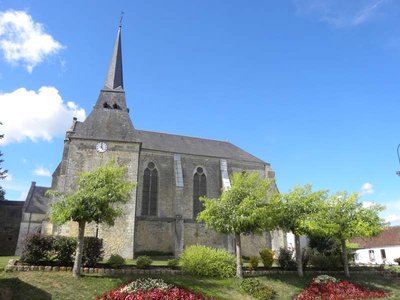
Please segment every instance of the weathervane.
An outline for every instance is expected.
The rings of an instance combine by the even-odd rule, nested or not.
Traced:
[[[122,22],[124,13],[122,10],[121,12],[119,24],[119,27],[122,27]]]

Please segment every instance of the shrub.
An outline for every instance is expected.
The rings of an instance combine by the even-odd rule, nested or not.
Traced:
[[[152,264],[153,260],[148,256],[144,256],[146,255],[142,256],[139,256],[137,259],[136,264],[139,269],[144,269],[148,267]]]
[[[393,260],[398,263],[400,266],[400,257],[395,259]]]
[[[22,261],[33,264],[39,264],[44,262],[49,261],[52,248],[53,237],[49,236],[42,236],[39,234],[33,234],[27,236],[24,242],[21,258]]]
[[[253,269],[253,270],[257,268],[259,263],[259,258],[257,257],[253,256],[249,258],[251,259],[249,261],[250,265],[250,268]]]
[[[63,266],[68,266],[72,265],[74,261],[74,257],[73,256],[76,249],[76,247],[77,243],[75,238],[61,236],[57,236],[53,238],[53,244],[52,246],[54,254],[54,258],[57,262],[58,265]]]
[[[174,269],[178,267],[179,263],[179,259],[177,258],[173,259],[169,259],[167,262],[169,267],[173,268]]]
[[[265,248],[266,249],[262,249],[259,253],[263,264],[265,268],[269,268],[272,267],[274,258],[274,253],[272,250]]]
[[[293,269],[296,267],[296,263],[293,259],[293,250],[290,249],[280,248],[280,250],[278,258],[278,262],[281,268],[285,270],[292,269]]]
[[[119,268],[125,264],[125,259],[121,256],[117,254],[113,255],[112,253],[109,259],[108,258],[107,264],[108,264],[113,268],[119,269]]]
[[[103,243],[101,239],[94,237],[84,237],[83,253],[82,258],[82,265],[86,267],[94,267],[103,257],[104,252],[103,249]]]
[[[221,278],[225,278],[234,276],[236,268],[235,257],[223,249],[214,249],[209,247],[198,245],[194,245],[186,248],[181,256],[181,265],[183,270],[195,276],[204,277],[202,276]]]
[[[342,263],[340,256],[336,255],[329,255],[329,256],[321,254],[317,252],[314,253],[314,254],[310,256],[310,263],[311,265],[319,270],[333,270],[337,269],[341,267]]]
[[[262,284],[258,279],[252,278],[248,278],[241,281],[240,286],[241,290],[242,290],[251,296],[257,299],[261,299],[265,300],[274,299],[276,295],[276,291],[271,287],[267,285]]]

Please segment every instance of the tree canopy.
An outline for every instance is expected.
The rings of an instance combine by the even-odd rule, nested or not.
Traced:
[[[8,170],[4,170],[1,165],[4,161],[1,157],[3,156],[3,153],[0,151],[0,179],[4,179],[8,176],[7,175]],[[0,200],[4,200],[5,198],[5,193],[4,189],[0,186]],[[4,134],[0,134],[0,140],[4,138]],[[1,125],[2,125],[1,121],[0,124]]]
[[[332,195],[325,203],[318,213],[311,221],[314,225],[316,232],[322,235],[334,237],[341,242],[342,254],[345,274],[348,278],[350,275],[348,265],[346,242],[350,239],[356,237],[370,237],[379,234],[383,229],[386,224],[383,219],[379,217],[379,213],[385,208],[381,205],[375,204],[365,208],[362,203],[358,202],[358,193],[349,194],[346,192],[339,192]]]
[[[116,167],[113,162],[108,162],[107,164],[91,172],[85,172],[80,175],[77,182],[77,189],[73,192],[69,194],[61,196],[61,200],[56,202],[52,205],[51,221],[59,225],[66,223],[68,221],[81,222],[79,221],[105,223],[109,225],[113,225],[116,218],[122,214],[122,208],[115,205],[126,203],[129,198],[130,192],[135,185],[125,179],[126,167]]]
[[[76,190],[69,194],[65,195],[52,191],[46,194],[57,196],[61,199],[52,205],[51,217],[51,221],[59,225],[61,225],[69,221],[73,221],[78,222],[78,231],[77,246],[73,271],[74,277],[80,277],[80,269],[82,257],[83,241],[86,223],[92,222],[101,223],[105,223],[109,225],[114,225],[116,218],[122,215],[123,211],[119,204],[123,204],[127,202],[130,196],[130,192],[136,184],[125,179],[127,168],[115,166],[113,160],[93,171],[82,173],[78,178]]]
[[[237,263],[237,276],[242,278],[242,272],[240,260],[241,256],[240,234],[244,234],[257,233],[273,229],[275,224],[273,214],[269,213],[270,208],[269,204],[269,200],[273,195],[275,191],[273,181],[269,180],[263,179],[259,173],[253,172],[236,172],[231,177],[231,188],[223,192],[219,198],[211,199],[205,197],[201,198],[204,205],[204,210],[200,212],[197,218],[198,221],[204,221],[207,227],[216,230],[217,232],[235,235]]]
[[[299,276],[303,276],[302,257],[302,251],[300,243],[300,236],[312,234],[315,229],[314,227],[314,223],[309,220],[323,207],[323,203],[327,196],[327,191],[312,191],[312,186],[307,183],[304,187],[297,185],[287,193],[281,194],[273,199],[273,204],[274,214],[277,219],[278,227],[287,232],[291,231],[295,237],[296,263]]]

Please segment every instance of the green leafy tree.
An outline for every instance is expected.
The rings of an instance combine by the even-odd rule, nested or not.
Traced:
[[[242,279],[241,250],[241,242],[240,235],[244,234],[259,233],[265,231],[274,229],[274,219],[272,214],[268,213],[270,209],[269,200],[275,192],[273,182],[262,178],[258,173],[234,173],[231,178],[231,188],[223,192],[219,198],[211,199],[204,197],[201,199],[204,205],[204,210],[200,212],[197,218],[198,221],[204,221],[207,227],[215,230],[218,232],[228,234],[234,234],[236,249],[236,276]]]
[[[297,271],[299,276],[302,278],[303,274],[302,251],[300,243],[300,235],[308,235],[314,231],[314,224],[309,222],[309,219],[320,209],[324,199],[326,199],[327,191],[319,191],[313,192],[311,185],[307,184],[303,187],[298,185],[287,193],[279,195],[279,197],[275,197],[274,200],[273,207],[278,220],[278,227],[287,232],[291,231],[294,235],[295,239],[295,247]]]
[[[358,203],[358,193],[349,194],[346,192],[338,192],[331,196],[326,202],[323,207],[312,221],[317,231],[321,234],[333,237],[340,241],[345,276],[350,277],[346,243],[351,239],[357,237],[370,237],[379,234],[383,229],[385,225],[384,220],[379,217],[379,214],[385,207],[376,204],[368,207],[363,207],[362,203]]]
[[[4,179],[8,176],[7,175],[8,170],[4,170],[1,166],[1,162],[2,163],[5,161],[1,158],[3,155],[4,154],[0,151],[0,179]],[[0,200],[5,200],[5,193],[4,189],[0,186]],[[4,134],[0,134],[0,140],[4,138]],[[0,124],[1,125],[2,125],[1,121]]]
[[[121,167],[115,166],[113,162],[109,162],[93,171],[82,173],[79,177],[77,183],[77,187],[75,191],[66,195],[61,195],[53,190],[48,195],[59,196],[61,199],[52,205],[51,217],[51,221],[58,225],[61,225],[69,221],[73,221],[78,223],[78,232],[77,245],[73,271],[73,277],[80,277],[80,270],[82,258],[83,240],[86,223],[94,222],[99,223],[104,223],[108,225],[114,225],[116,218],[122,215],[123,211],[118,205],[126,203],[135,184],[125,179],[126,167]]]

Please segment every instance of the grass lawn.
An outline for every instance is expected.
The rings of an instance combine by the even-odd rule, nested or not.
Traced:
[[[136,278],[134,275],[127,276],[113,277],[101,276],[92,274],[84,276],[78,280],[74,279],[70,273],[62,272],[20,272],[8,273],[2,272],[0,275],[0,299],[38,299],[42,300],[51,299],[93,299],[105,291],[115,288],[125,282]],[[210,279],[200,279],[187,276],[151,276],[162,278],[166,281],[185,288],[192,291],[200,292],[206,295],[214,297],[218,299],[241,300],[252,299],[251,297],[241,293],[238,287],[239,281],[235,278],[222,280]],[[260,277],[258,278],[275,289],[278,293],[277,299],[290,299],[309,283],[313,275],[308,273],[302,280],[293,274],[276,274]],[[377,274],[354,274],[351,280],[359,283],[366,284],[384,289],[392,292],[392,299],[400,299],[400,282],[393,279],[389,279]]]
[[[17,259],[20,257],[16,256],[0,256],[0,270],[3,270],[4,268],[8,263],[10,259]]]

